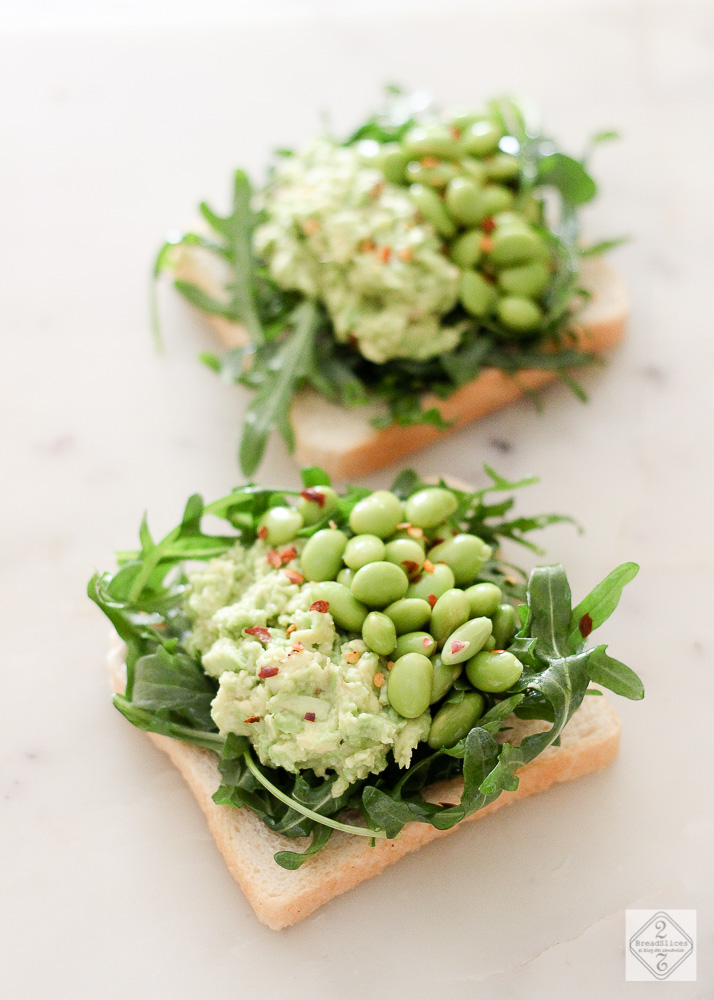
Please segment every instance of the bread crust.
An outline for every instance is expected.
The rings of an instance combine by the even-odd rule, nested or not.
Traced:
[[[425,408],[436,407],[451,426],[445,432],[428,425],[403,426],[394,424],[380,431],[372,427],[369,422],[384,410],[376,405],[350,409],[336,405],[309,388],[302,390],[293,402],[291,420],[295,436],[295,460],[302,466],[319,465],[336,479],[344,480],[384,467],[483,416],[513,402],[526,393],[540,389],[558,377],[554,371],[525,369],[512,376],[499,369],[489,368],[446,399],[427,394],[422,401]],[[574,346],[599,355],[613,347],[623,338],[628,312],[628,298],[623,280],[600,258],[583,261],[581,280],[591,296],[578,313]],[[175,270],[176,277],[196,285],[220,301],[225,298],[226,266],[201,247],[183,247],[177,255]],[[246,343],[245,328],[219,316],[208,316],[224,347],[229,349]]]
[[[153,743],[169,756],[186,781],[201,807],[221,854],[259,919],[271,929],[280,930],[300,921],[333,898],[377,874],[408,853],[519,800],[545,790],[555,784],[571,780],[606,766],[617,756],[621,724],[610,702],[603,697],[587,697],[561,734],[561,746],[549,748],[518,772],[519,786],[515,791],[502,793],[498,799],[446,832],[422,823],[408,823],[396,840],[379,840],[370,848],[368,839],[335,832],[326,847],[293,872],[277,866],[272,856],[279,850],[300,850],[305,841],[291,840],[271,832],[251,810],[215,804],[211,798],[220,781],[214,753],[158,734],[148,734]],[[110,680],[114,692],[124,691],[126,680],[123,645],[115,639],[109,653]],[[460,799],[462,783],[457,779],[431,786],[424,796],[434,802],[455,803]],[[510,718],[509,741],[549,727],[545,724]]]

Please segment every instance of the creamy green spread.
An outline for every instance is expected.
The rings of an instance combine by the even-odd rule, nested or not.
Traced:
[[[396,358],[425,359],[454,349],[461,333],[454,328],[441,326],[441,317],[456,304],[460,272],[443,254],[441,242],[431,224],[422,220],[406,191],[386,181],[380,171],[365,165],[356,148],[338,146],[323,138],[297,155],[286,158],[277,167],[260,203],[268,220],[255,230],[255,250],[267,261],[271,275],[279,286],[322,301],[328,310],[338,342],[352,341],[367,359],[380,363]]]
[[[362,639],[350,639],[336,628],[330,613],[311,609],[313,584],[299,582],[298,560],[289,559],[277,568],[269,560],[269,547],[260,540],[248,549],[239,545],[191,575],[185,605],[193,625],[187,646],[201,656],[205,672],[219,679],[219,689],[212,705],[212,717],[221,732],[248,736],[263,764],[296,772],[310,767],[319,776],[334,772],[338,775],[332,794],[339,795],[348,785],[384,769],[390,750],[399,766],[407,767],[415,746],[428,737],[431,719],[429,710],[416,719],[406,720],[387,704],[386,686],[377,684],[387,672],[386,659],[367,649]]]

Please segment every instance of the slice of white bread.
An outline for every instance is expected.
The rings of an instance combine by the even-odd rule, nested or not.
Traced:
[[[213,835],[229,869],[261,921],[272,929],[281,929],[298,922],[334,897],[377,874],[406,854],[461,827],[442,832],[427,824],[409,823],[395,840],[377,840],[372,848],[366,838],[335,832],[326,846],[294,872],[279,867],[272,856],[279,850],[302,850],[307,841],[291,840],[271,832],[252,811],[214,804],[212,796],[220,781],[214,753],[165,737],[149,733],[151,740],[170,757],[185,779],[205,815]],[[518,800],[543,791],[557,783],[568,781],[602,768],[617,756],[621,724],[611,704],[605,697],[587,697],[563,732],[560,746],[547,748],[540,756],[520,770],[518,790],[502,793],[499,798],[463,822],[478,819]],[[126,680],[123,644],[115,642],[108,657],[113,691],[123,692]],[[461,780],[457,779],[429,787],[425,796],[434,802],[457,803],[461,795]],[[516,743],[527,734],[549,728],[547,723],[527,722],[510,717],[507,739]]]
[[[301,390],[292,407],[291,421],[295,436],[295,459],[302,466],[318,465],[338,480],[353,478],[390,464],[471,421],[479,418],[554,380],[557,373],[545,370],[524,370],[513,376],[491,367],[445,400],[429,395],[422,400],[425,408],[437,407],[446,421],[453,422],[449,431],[439,431],[429,425],[402,426],[394,424],[383,430],[373,428],[369,421],[386,411],[378,403],[356,408],[340,407],[311,389]],[[581,282],[591,295],[578,312],[577,346],[594,353],[601,353],[613,347],[623,336],[628,312],[628,299],[624,282],[600,257],[583,261]],[[199,247],[180,247],[176,256],[175,277],[197,286],[221,302],[226,302],[227,264],[208,251]],[[226,348],[240,346],[247,340],[244,328],[219,316],[209,316],[210,321]]]

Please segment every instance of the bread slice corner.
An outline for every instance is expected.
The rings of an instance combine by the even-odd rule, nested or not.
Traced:
[[[271,832],[252,811],[214,804],[212,797],[220,781],[214,753],[155,733],[148,736],[167,755],[183,776],[197,800],[229,870],[242,889],[258,918],[271,929],[280,930],[301,921],[333,898],[376,875],[408,853],[519,800],[544,791],[555,784],[572,780],[606,766],[617,756],[621,724],[611,704],[604,696],[586,698],[562,733],[560,746],[552,746],[518,772],[519,786],[515,791],[502,793],[499,798],[452,829],[443,832],[427,824],[409,823],[395,840],[378,840],[373,848],[366,838],[335,832],[326,846],[294,872],[279,867],[273,857],[278,850],[304,850],[305,841],[291,840]],[[123,692],[126,681],[123,644],[115,641],[109,652],[110,683],[115,692]],[[462,787],[460,778],[429,787],[426,796],[432,801],[452,804],[459,801]],[[530,733],[548,728],[547,724],[510,718],[509,741],[519,740]]]

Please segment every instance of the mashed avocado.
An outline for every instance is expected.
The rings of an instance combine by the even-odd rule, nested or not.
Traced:
[[[319,777],[330,771],[339,775],[332,794],[338,795],[350,784],[385,768],[390,750],[400,766],[408,766],[414,746],[428,737],[431,719],[428,711],[416,719],[404,719],[387,704],[386,687],[374,685],[375,675],[387,670],[385,659],[368,650],[362,639],[351,638],[337,629],[329,612],[311,610],[313,585],[294,582],[298,564],[294,558],[275,568],[268,559],[269,546],[259,540],[248,550],[237,544],[227,555],[211,560],[203,569],[191,575],[186,608],[193,622],[188,647],[201,655],[205,672],[219,679],[219,689],[212,706],[212,717],[221,732],[248,736],[263,764],[294,772],[311,767]]]
[[[287,158],[278,167],[262,199],[268,220],[255,231],[256,251],[267,260],[272,277],[282,287],[323,301],[330,315],[338,341],[354,341],[365,358],[378,363],[401,357],[424,359],[455,349],[461,333],[441,326],[441,317],[456,304],[460,271],[443,256],[441,243],[432,226],[421,219],[406,191],[385,181],[381,171],[365,166],[356,148],[338,146],[323,138],[298,155]]]

